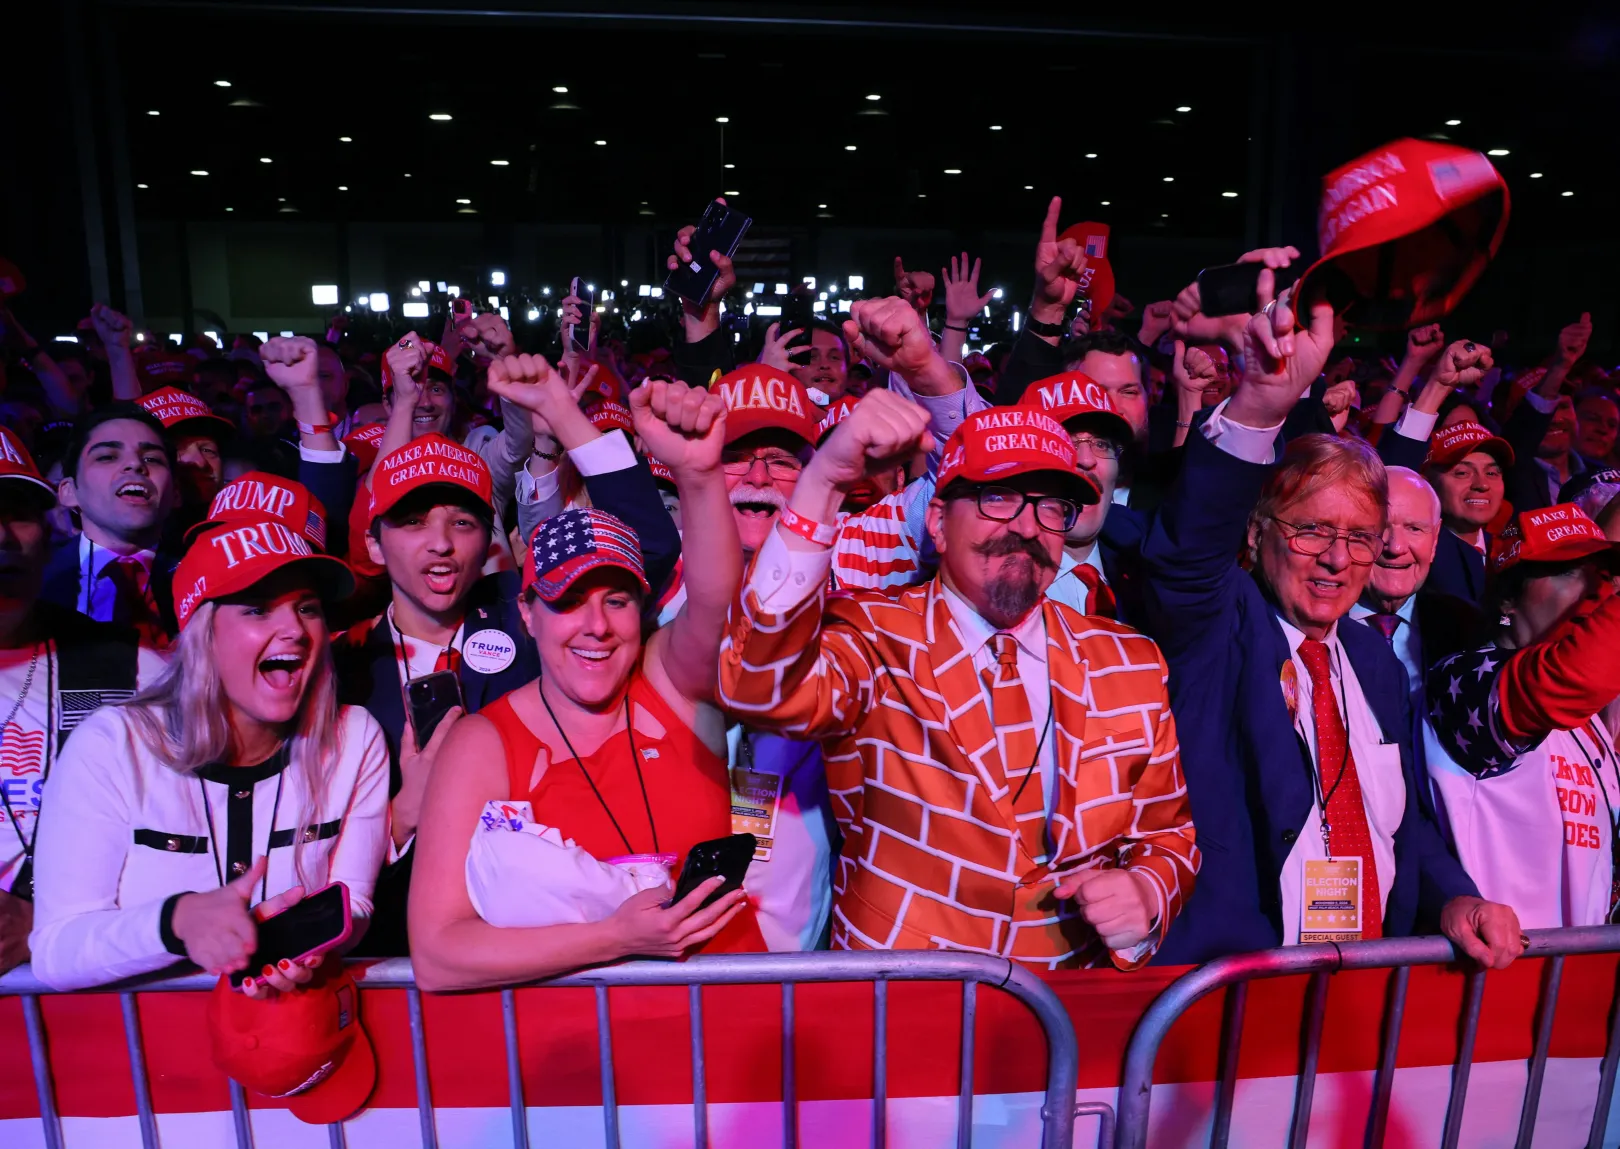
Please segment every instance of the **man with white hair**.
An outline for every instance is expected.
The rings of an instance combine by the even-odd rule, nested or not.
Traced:
[[[1478,641],[1479,611],[1473,604],[1451,594],[1425,587],[1443,530],[1441,499],[1420,473],[1405,467],[1388,467],[1388,518],[1381,549],[1359,601],[1351,608],[1350,617],[1364,622],[1388,641],[1407,672],[1416,715],[1424,714],[1423,685],[1428,667],[1453,653],[1470,648]]]

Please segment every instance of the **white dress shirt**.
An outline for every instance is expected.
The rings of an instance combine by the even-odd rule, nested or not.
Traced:
[[[1385,907],[1395,876],[1394,835],[1405,813],[1406,788],[1398,743],[1384,743],[1377,720],[1366,701],[1354,671],[1340,644],[1336,628],[1326,639],[1333,692],[1348,734],[1350,751],[1357,769],[1378,877],[1380,907]],[[1319,798],[1313,798],[1312,809],[1280,873],[1283,945],[1297,944],[1301,925],[1305,860],[1325,859]],[[1312,694],[1314,681],[1298,651],[1306,636],[1286,621],[1279,619],[1291,649],[1298,683],[1298,704],[1294,726],[1308,748],[1322,791],[1332,789],[1339,765],[1328,762],[1326,775],[1318,755]],[[1370,905],[1365,884],[1362,893],[1362,906]]]

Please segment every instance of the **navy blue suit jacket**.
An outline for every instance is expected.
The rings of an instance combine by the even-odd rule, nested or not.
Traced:
[[[81,582],[83,567],[80,556],[80,540],[76,537],[56,546],[47,560],[40,595],[41,600],[75,611],[80,611],[83,604],[83,588]],[[173,607],[173,579],[178,557],[159,551],[155,556],[151,571],[151,589],[158,609],[160,623],[171,637],[179,631]]]
[[[1139,629],[1145,626],[1146,613],[1143,598],[1141,551],[1150,521],[1148,516],[1133,508],[1118,504],[1110,507],[1097,543],[1106,581],[1116,597],[1117,620]]]
[[[1275,947],[1283,937],[1279,880],[1285,862],[1313,807],[1312,763],[1286,707],[1278,680],[1291,651],[1274,607],[1258,582],[1234,563],[1250,511],[1271,468],[1229,457],[1199,434],[1190,437],[1183,472],[1148,532],[1142,551],[1150,634],[1169,660],[1171,697],[1203,864],[1196,889],[1154,960],[1161,965],[1202,962],[1224,954]],[[1337,634],[1387,744],[1399,744],[1407,792],[1404,818],[1394,834],[1396,872],[1384,919],[1385,935],[1410,934],[1450,898],[1478,891],[1447,848],[1419,792],[1407,675],[1387,643],[1361,623],[1344,620]]]

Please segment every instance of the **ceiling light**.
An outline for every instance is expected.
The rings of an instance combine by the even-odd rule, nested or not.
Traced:
[[[1169,183],[1170,182],[1174,182],[1174,177],[1163,177],[1163,182]]]
[[[1509,150],[1504,148],[1498,148],[1496,149],[1490,149],[1487,154],[1494,157],[1499,157],[1506,156],[1510,154]]]
[[[1570,197],[1574,195],[1574,192],[1571,190],[1566,190],[1560,194],[1564,197]]]
[[[1544,173],[1538,172],[1533,172],[1529,174],[1529,178],[1534,179],[1538,179],[1543,178]]]
[[[334,284],[316,284],[311,286],[312,303],[317,306],[335,306],[338,301],[338,287]]]
[[[737,196],[741,194],[739,190],[725,190],[722,194],[729,196]]]
[[[490,162],[492,166],[510,166],[510,161],[505,159],[492,159]]]
[[[926,193],[918,193],[917,198],[927,198]]]
[[[558,86],[553,86],[551,90],[555,93],[560,94],[568,94],[568,88],[563,85],[556,85]]]
[[[1161,213],[1161,219],[1165,219],[1169,218],[1168,213]]]
[[[1086,153],[1084,158],[1091,159],[1099,158],[1098,157],[1097,153]]]
[[[227,212],[233,212],[235,208],[228,206],[223,209]]]
[[[205,177],[209,175],[208,171],[200,169],[194,169],[189,172],[194,176]]]
[[[445,113],[430,113],[429,120],[437,122],[447,122],[452,120],[451,114]]]
[[[723,165],[726,170],[732,170],[737,166],[733,163],[728,163]]]
[[[607,142],[605,139],[599,139],[594,141],[596,146],[606,146]]]
[[[224,80],[216,80],[214,83],[216,87],[225,88],[229,88],[232,86],[230,81]]]
[[[469,205],[471,202],[471,200],[466,198],[458,198],[455,202],[460,205]]]
[[[339,138],[339,142],[348,143],[352,143],[352,137],[344,136]]]
[[[1002,131],[1002,126],[998,124],[990,125],[989,130],[994,131]]]
[[[851,152],[858,150],[856,145],[850,144],[852,145],[845,145],[844,150]]]
[[[1100,206],[1110,206],[1111,201],[1100,201]]]
[[[260,162],[266,164],[272,163],[273,162],[272,158],[268,157],[260,157]]]
[[[716,117],[715,123],[724,124],[729,123],[729,117],[723,116]]]
[[[819,210],[820,209],[824,210],[828,208],[828,204],[824,203],[817,204]]]
[[[150,116],[159,116],[161,113],[157,110],[149,110],[147,114]]]
[[[403,173],[403,178],[412,178],[412,174],[408,172]]]
[[[341,192],[345,192],[349,190],[348,185],[338,185],[337,189]]]
[[[1188,113],[1193,109],[1189,106],[1184,105],[1176,107],[1175,111],[1179,113]]]
[[[1445,124],[1452,127],[1460,126],[1462,122],[1460,119],[1448,119]]]
[[[962,169],[952,169],[944,169],[944,174],[953,175],[961,175]]]
[[[881,100],[881,94],[868,94],[865,98],[870,101],[877,101]]]
[[[1220,194],[1225,198],[1238,198],[1239,193],[1235,191],[1224,191]]]
[[[279,203],[286,203],[286,197],[281,197],[276,201]]]
[[[135,186],[139,189],[145,190],[149,188],[149,185],[145,183],[139,183]]]
[[[1034,185],[1024,185],[1024,190],[1034,190]]]

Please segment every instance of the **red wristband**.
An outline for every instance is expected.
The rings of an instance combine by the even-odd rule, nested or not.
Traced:
[[[796,513],[785,506],[779,514],[779,521],[785,529],[819,546],[830,546],[836,541],[836,530],[833,526],[815,522]]]

